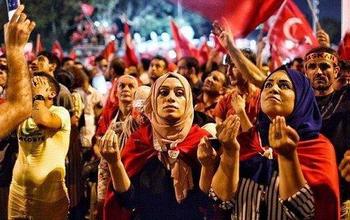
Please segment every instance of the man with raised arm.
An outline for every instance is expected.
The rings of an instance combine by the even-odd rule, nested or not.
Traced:
[[[8,78],[7,101],[0,105],[0,138],[6,137],[9,133],[17,127],[19,123],[26,119],[31,113],[32,103],[32,99],[30,77],[24,53],[24,47],[28,41],[30,34],[35,27],[35,23],[27,18],[26,14],[22,13],[25,7],[22,4],[17,10],[10,21],[10,22],[5,25],[5,43],[8,67]]]

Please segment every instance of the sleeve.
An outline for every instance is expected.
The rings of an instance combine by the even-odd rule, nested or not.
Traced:
[[[227,109],[226,108],[226,96],[225,96],[221,98],[220,99],[217,104],[213,111],[213,117],[217,117],[223,120],[225,119]]]
[[[56,107],[50,112],[58,116],[61,120],[61,127],[63,130],[70,131],[71,127],[71,124],[69,112],[63,107]]]
[[[104,198],[107,190],[108,184],[110,180],[110,175],[108,165],[106,160],[102,158],[101,158],[100,162],[98,166],[98,174],[97,193],[97,197],[98,201],[102,201]]]
[[[230,210],[234,208],[234,202],[233,200],[225,201],[220,200],[212,188],[210,188],[209,193],[209,198],[211,198],[214,202],[214,203],[218,205],[219,207],[220,208],[224,210]]]
[[[282,205],[285,214],[291,219],[313,219],[315,215],[315,203],[313,193],[310,188],[308,184],[304,184],[306,185],[303,187],[297,192],[286,200],[279,199]]]

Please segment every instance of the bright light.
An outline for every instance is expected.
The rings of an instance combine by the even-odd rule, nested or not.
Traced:
[[[134,33],[133,37],[136,43],[141,43],[142,42],[142,38],[140,34],[141,33],[136,33],[138,32]]]
[[[158,36],[156,32],[152,31],[150,34],[150,39],[151,37],[152,41],[157,41],[158,40]]]
[[[104,20],[103,19],[102,24],[104,27],[108,27],[108,21]]]
[[[110,38],[111,41],[113,41],[117,38],[113,35],[111,35]]]
[[[170,35],[166,32],[165,32],[161,34],[161,39],[166,42],[170,41]]]
[[[174,50],[170,50],[168,53],[170,59],[175,59],[176,57],[176,52]]]
[[[190,26],[185,26],[181,27],[180,31],[187,39],[192,40],[194,36],[195,33],[194,32],[193,28]]]
[[[98,27],[102,24],[98,21],[95,21],[94,24],[97,28]]]

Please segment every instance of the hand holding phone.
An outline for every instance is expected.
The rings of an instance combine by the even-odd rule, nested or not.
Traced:
[[[8,15],[9,21],[10,21],[16,10],[19,6],[20,4],[20,0],[6,0],[7,6]]]

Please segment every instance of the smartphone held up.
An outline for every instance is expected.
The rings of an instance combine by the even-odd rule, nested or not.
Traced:
[[[11,19],[14,14],[16,10],[19,6],[20,4],[20,0],[6,0],[7,5],[8,19],[8,20],[12,20]]]

